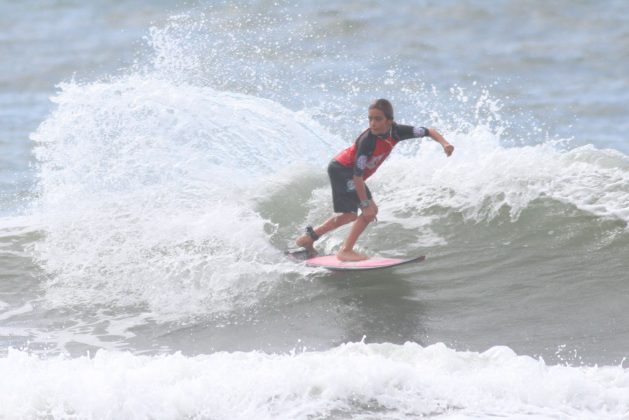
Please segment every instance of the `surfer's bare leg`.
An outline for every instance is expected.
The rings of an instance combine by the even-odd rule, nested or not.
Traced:
[[[322,224],[314,229],[314,233],[319,237],[339,227],[356,220],[358,216],[354,213],[342,213],[331,217]],[[296,241],[297,245],[306,249],[310,253],[314,253],[314,239],[306,233],[298,238]]]
[[[378,209],[374,202],[372,202],[373,210],[366,214],[362,213],[355,221],[351,228],[350,232],[343,245],[337,254],[337,258],[342,261],[359,261],[368,259],[369,257],[363,254],[357,253],[353,249],[357,240],[364,231],[370,222],[376,220]]]
[[[352,226],[350,232],[343,245],[337,254],[337,258],[342,261],[358,261],[368,259],[369,257],[363,254],[358,253],[352,249],[356,242],[369,223],[362,214],[357,219]]]

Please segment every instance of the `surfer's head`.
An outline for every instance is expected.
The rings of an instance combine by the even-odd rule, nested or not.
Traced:
[[[377,99],[369,106],[369,110],[376,109],[381,110],[384,115],[387,119],[392,121],[394,118],[393,105],[386,99]]]
[[[378,135],[386,134],[390,129],[394,119],[393,108],[390,102],[385,99],[378,99],[371,104],[368,109],[369,128],[373,134]]]

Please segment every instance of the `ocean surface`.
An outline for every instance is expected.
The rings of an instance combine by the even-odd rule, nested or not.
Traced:
[[[32,0],[0,4],[0,419],[102,419],[629,419],[629,4],[625,1],[428,1],[266,1]],[[432,139],[406,140],[368,183],[380,208],[379,220],[359,239],[359,251],[389,257],[428,256],[424,263],[375,272],[337,274],[296,264],[282,255],[307,224],[318,224],[332,214],[327,162],[367,127],[367,105],[379,96],[392,100],[398,123],[437,127],[457,149],[449,159]],[[321,252],[335,252],[349,230],[344,227],[316,243]]]

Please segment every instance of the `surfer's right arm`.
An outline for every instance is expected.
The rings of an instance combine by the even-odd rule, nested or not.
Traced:
[[[359,198],[361,203],[368,203],[368,207],[361,207],[361,212],[365,217],[368,222],[374,221],[377,213],[377,208],[374,202],[368,199],[364,179],[362,176],[353,175],[353,180],[356,192]]]
[[[361,203],[368,203],[368,207],[361,207],[361,212],[369,223],[375,219],[377,212],[377,208],[374,202],[368,198],[363,174],[367,164],[368,159],[372,154],[375,149],[375,136],[368,136],[362,139],[357,146],[357,153],[354,168],[353,180],[356,192]]]

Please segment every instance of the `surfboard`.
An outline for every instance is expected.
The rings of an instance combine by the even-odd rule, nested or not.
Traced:
[[[364,261],[346,262],[341,261],[334,255],[314,256],[309,259],[305,251],[299,251],[295,252],[287,252],[288,255],[299,261],[304,261],[307,266],[324,268],[333,271],[358,271],[380,269],[388,268],[406,264],[420,262],[425,260],[425,256],[420,256],[404,259],[394,258],[372,257]]]

